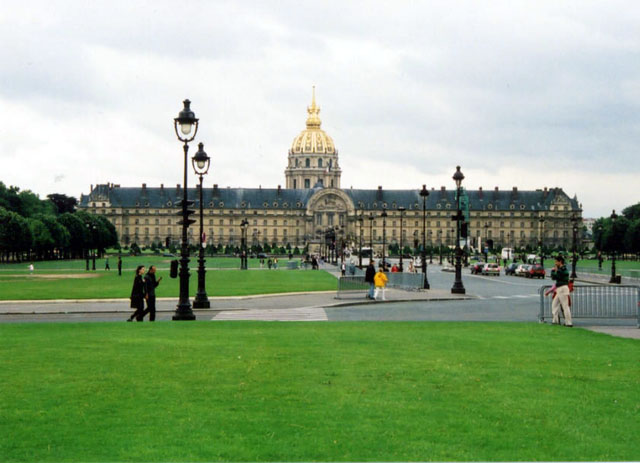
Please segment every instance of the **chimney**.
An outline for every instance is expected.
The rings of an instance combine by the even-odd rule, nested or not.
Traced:
[[[378,186],[378,188],[376,194],[376,199],[378,200],[382,200],[383,196],[383,193],[382,186]]]
[[[281,185],[278,185],[277,188],[277,195],[279,196],[281,193]]]
[[[495,186],[494,189],[495,192],[498,192],[499,190],[498,186]]]
[[[481,186],[480,185],[478,193],[479,199],[483,200],[483,190]]]
[[[161,183],[160,187],[162,191],[164,189],[164,185]]]
[[[218,184],[214,184],[213,187],[213,196],[218,196],[219,193]]]
[[[145,189],[146,189],[146,183],[142,183],[142,188]]]
[[[94,191],[93,190],[93,184],[91,184],[90,187],[90,192]]]

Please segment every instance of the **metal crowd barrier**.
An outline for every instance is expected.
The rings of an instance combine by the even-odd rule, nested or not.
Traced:
[[[342,276],[338,279],[337,298],[341,298],[341,296],[352,295],[363,296],[369,289],[369,283],[365,282],[365,277],[363,273],[362,275],[350,275]],[[424,282],[424,278],[422,273],[386,273],[388,279],[387,288],[392,288],[406,290],[419,290],[423,288]]]
[[[630,285],[574,285],[574,291],[570,293],[571,301],[571,314],[573,318],[606,318],[615,319],[619,318],[630,319],[636,318],[638,328],[640,328],[640,286]],[[552,295],[547,296],[543,294],[552,287],[547,285],[539,289],[540,298],[539,321],[544,322],[546,318],[552,318],[551,308],[552,300]]]

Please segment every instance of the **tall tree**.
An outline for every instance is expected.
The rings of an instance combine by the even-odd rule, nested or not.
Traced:
[[[58,214],[70,213],[74,213],[77,203],[77,199],[73,197],[70,197],[64,194],[57,194],[56,193],[47,195],[47,197],[55,206]]]

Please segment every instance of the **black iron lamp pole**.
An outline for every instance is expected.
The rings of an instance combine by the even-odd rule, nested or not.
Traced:
[[[241,250],[241,270],[248,270],[248,261],[246,241],[247,241],[247,228],[249,224],[248,220],[245,217],[241,222],[242,237]]]
[[[544,225],[545,219],[542,215],[539,219],[540,225],[540,235],[539,242],[541,258],[541,265],[544,270],[544,244],[543,240],[544,236]]]
[[[426,200],[429,195],[429,191],[426,189],[426,185],[423,185],[420,195],[423,200],[423,212],[422,235],[421,264],[423,277],[423,289],[430,289],[430,287],[427,276],[426,248]],[[432,259],[432,252],[431,257]]]
[[[465,294],[465,289],[462,282],[461,275],[461,258],[462,250],[460,247],[460,225],[462,218],[462,212],[460,208],[461,185],[464,178],[464,176],[460,170],[460,166],[456,166],[456,171],[453,176],[453,180],[455,181],[457,190],[457,213],[453,218],[456,222],[455,265],[455,280],[451,292],[455,294]]]
[[[204,254],[206,243],[204,238],[203,222],[203,176],[207,174],[210,164],[210,159],[203,147],[203,143],[199,143],[199,148],[192,160],[192,164],[195,172],[199,177],[200,229],[198,268],[198,287],[195,299],[194,298],[193,308],[210,308],[210,304],[205,287],[205,261]]]
[[[610,283],[618,283],[616,275],[615,255],[615,247],[612,246],[612,262]],[[610,217],[611,217],[612,225],[612,233],[616,232],[615,231],[615,222],[618,216],[615,212],[615,210],[613,210],[613,211]]]
[[[188,158],[188,143],[194,140],[197,133],[198,125],[198,120],[190,107],[190,102],[188,99],[183,102],[184,107],[180,112],[178,117],[174,119],[174,127],[177,138],[183,143],[184,159],[184,173],[183,198],[180,203],[182,208],[182,220],[178,222],[182,227],[182,233],[181,254],[179,276],[179,301],[172,319],[175,320],[196,320],[189,298],[189,253],[187,233],[189,225],[195,221],[188,216],[196,212],[187,208],[193,205],[193,201],[188,200],[187,176]]]
[[[361,213],[357,220],[358,220],[360,229],[359,238],[359,268],[362,269],[362,251],[363,231],[363,223],[364,219],[363,217],[363,213],[361,210]]]
[[[576,250],[577,242],[577,235],[578,227],[577,223],[578,219],[575,215],[571,217],[573,235],[572,258],[572,270],[570,276],[571,279],[576,279],[577,277],[576,273],[577,257],[577,248]]]
[[[373,224],[374,218],[373,214],[370,214],[368,218],[369,219],[370,229],[370,247],[371,245],[370,263],[372,262],[373,258],[373,248],[374,250],[373,243]]]
[[[401,227],[400,228],[400,252],[399,271],[403,273],[403,215],[406,208],[402,206],[401,206],[397,208],[400,212],[400,222]]]
[[[382,261],[383,269],[387,270],[386,269],[386,256],[385,258],[386,250],[385,251],[386,243],[386,220],[387,214],[386,209],[383,209],[381,216],[383,220],[383,226],[382,247]]]

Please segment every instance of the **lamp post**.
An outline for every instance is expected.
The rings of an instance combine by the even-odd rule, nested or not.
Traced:
[[[423,276],[423,289],[430,289],[430,287],[427,276],[426,248],[426,200],[429,195],[429,191],[426,189],[426,185],[423,184],[422,190],[420,191],[420,195],[423,200],[423,212],[422,235],[422,243],[423,243],[421,251],[421,264]],[[431,257],[432,259],[432,252]]]
[[[363,213],[361,210],[361,213],[357,220],[358,220],[360,229],[359,238],[359,268],[362,269],[362,250],[363,230],[363,220],[364,222]]]
[[[460,206],[461,186],[464,176],[460,170],[460,166],[457,166],[453,178],[455,182],[457,190],[456,200],[457,206],[457,213],[453,218],[456,222],[455,265],[455,280],[451,292],[455,294],[464,294],[466,292],[461,279],[461,257],[462,251],[460,247],[460,224],[463,218]]]
[[[571,219],[572,225],[573,236],[572,257],[572,270],[570,276],[571,279],[576,279],[577,277],[576,273],[577,257],[577,251],[576,247],[578,227],[578,219],[574,214]]]
[[[198,273],[198,289],[193,304],[193,308],[210,308],[210,305],[205,288],[205,269],[204,265],[205,261],[204,256],[204,252],[206,244],[203,227],[203,176],[207,174],[210,164],[210,159],[203,147],[203,143],[199,143],[198,150],[192,159],[192,165],[196,174],[199,176],[199,211],[200,215],[199,244]]]
[[[611,248],[612,252],[612,259],[611,274],[610,283],[618,283],[616,274],[615,257],[615,246],[613,246],[614,239],[611,240],[612,246]],[[618,217],[614,209],[610,217],[612,222],[611,227],[612,235],[615,231],[615,222]]]
[[[373,241],[373,222],[374,218],[373,213],[371,213],[368,218],[369,219],[370,229],[370,245],[371,247],[370,264],[373,260],[373,248],[374,250]]]
[[[438,235],[439,255],[439,265],[442,265],[443,261],[442,248],[442,230],[438,230]]]
[[[432,230],[429,230],[428,232],[429,238],[430,250],[430,254],[429,263],[432,264],[433,264],[433,247]]]
[[[193,201],[188,200],[187,183],[188,149],[188,143],[194,140],[197,133],[198,125],[198,120],[190,107],[190,102],[188,99],[183,101],[183,108],[180,112],[177,118],[174,118],[174,127],[177,138],[183,143],[184,159],[184,173],[183,198],[180,203],[182,208],[182,220],[178,222],[182,227],[182,234],[181,253],[179,277],[179,301],[172,319],[175,320],[195,320],[196,318],[189,300],[189,252],[187,235],[189,225],[195,221],[188,216],[196,212],[187,208],[193,205]]]
[[[90,247],[87,251],[86,260],[86,270],[89,271],[89,260],[92,259],[92,270],[94,271],[96,270],[95,263],[95,254],[93,248],[94,244],[94,240],[96,225],[88,223],[86,225],[88,232],[90,235]]]
[[[403,273],[403,215],[406,208],[402,206],[401,206],[397,208],[400,212],[400,222],[401,227],[400,228],[400,252],[399,271]]]
[[[544,270],[544,244],[543,240],[544,236],[544,226],[545,218],[541,215],[539,219],[540,225],[540,234],[539,243],[541,258],[541,265]]]
[[[248,270],[248,261],[246,241],[247,241],[247,228],[250,222],[244,217],[240,224],[241,226],[241,270]]]
[[[387,270],[386,269],[386,259],[385,255],[386,239],[386,220],[387,214],[386,209],[383,209],[381,216],[383,220],[383,226],[382,247],[382,261],[383,269]]]

